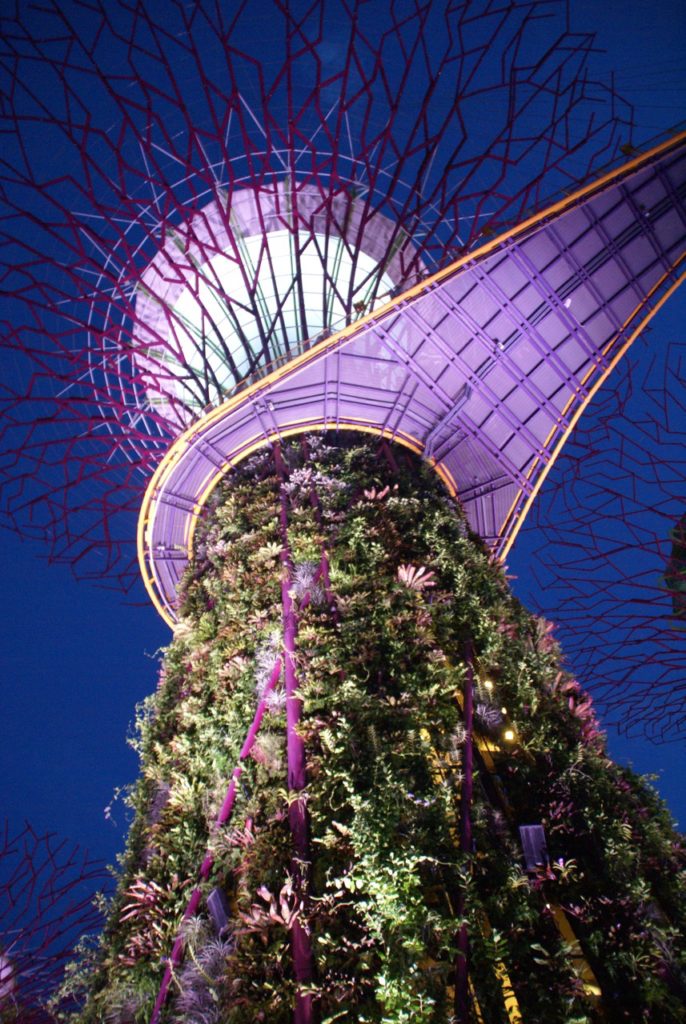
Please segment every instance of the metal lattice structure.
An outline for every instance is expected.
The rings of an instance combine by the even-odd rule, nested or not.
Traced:
[[[27,824],[18,834],[12,834],[6,822],[0,840],[0,1016],[3,1021],[20,1021],[26,1024],[48,1024],[56,1019],[47,1003],[63,979],[65,965],[72,960],[77,942],[102,926],[102,915],[93,902],[97,890],[107,886],[108,874],[103,865],[92,860],[76,846],[51,834],[38,834]]]
[[[224,16],[204,6],[192,14],[179,7],[162,15],[155,5],[98,10],[77,1],[42,8],[29,25],[9,15],[2,20],[7,127],[3,160],[7,371],[3,388],[3,506],[6,523],[49,542],[52,559],[71,563],[78,574],[113,579],[128,589],[136,577],[132,524],[148,479],[181,425],[313,339],[358,316],[484,241],[556,191],[587,179],[629,142],[629,114],[608,85],[594,81],[588,64],[593,40],[549,19],[550,5],[533,2],[518,6],[398,4],[382,14],[363,4],[241,5]],[[275,276],[269,217],[287,240],[294,273],[282,294]],[[321,295],[307,302],[300,263],[319,261]],[[225,302],[227,273],[240,286],[238,300]],[[163,277],[167,292],[151,300],[150,282]],[[228,369],[218,377],[209,350],[214,348]],[[222,340],[216,317],[233,332],[231,344]],[[245,318],[257,325],[257,335],[246,335]],[[265,313],[265,291],[277,296]],[[341,260],[348,264],[347,277],[335,271]]]
[[[195,524],[215,486],[229,468],[257,448],[288,434],[325,428],[352,428],[376,433],[407,445],[428,460],[460,499],[473,528],[499,555],[506,554],[554,460],[589,401],[650,318],[682,280],[685,245],[686,146],[681,135],[556,204],[465,257],[296,358],[193,423],[168,452],[148,488],[141,513],[139,544],[142,573],[154,603],[170,622],[175,616],[177,584],[192,553]]]
[[[607,718],[629,733],[644,733],[654,739],[674,739],[684,732],[683,667],[685,657],[683,523],[686,482],[683,437],[684,409],[684,345],[676,340],[656,352],[649,333],[643,345],[618,369],[613,388],[598,396],[596,407],[581,422],[524,529],[524,540],[535,548],[529,563],[536,575],[536,589],[545,602],[545,613],[559,622],[560,640],[575,671],[590,685]]]

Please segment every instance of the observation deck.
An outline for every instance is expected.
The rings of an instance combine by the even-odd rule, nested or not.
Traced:
[[[148,487],[139,520],[138,551],[145,584],[158,610],[171,626],[176,618],[176,587],[191,556],[196,523],[215,486],[235,464],[274,440],[309,431],[357,428],[406,446],[428,461],[463,504],[472,528],[504,559],[548,471],[587,404],[638,335],[686,274],[686,133],[680,134],[521,223],[280,367],[203,416],[184,431],[161,462]]]

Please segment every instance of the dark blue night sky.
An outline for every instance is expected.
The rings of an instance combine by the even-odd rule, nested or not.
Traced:
[[[104,814],[116,787],[130,783],[136,776],[136,758],[125,742],[137,703],[155,687],[159,648],[169,640],[169,631],[149,604],[141,585],[126,603],[118,592],[74,581],[66,566],[47,566],[39,549],[4,531],[0,536],[0,555],[3,565],[0,620],[0,683],[3,692],[0,736],[0,815],[7,816],[15,832],[27,818],[38,831],[54,831],[87,847],[93,855],[111,861],[121,846],[127,812],[120,802],[114,803],[109,821]],[[573,26],[599,31],[598,44],[607,54],[598,58],[600,66],[617,68],[617,87],[637,104],[636,141],[649,140],[658,132],[683,120],[686,91],[686,15],[683,3],[640,0],[611,0],[600,5],[593,0],[570,0]],[[610,750],[619,761],[631,760],[638,771],[658,774],[657,784],[682,826],[686,825],[686,788],[683,784],[685,742],[661,746],[611,737]],[[686,294],[679,294],[654,322],[650,344],[685,343]],[[528,576],[525,562],[514,552],[509,564],[525,586]]]

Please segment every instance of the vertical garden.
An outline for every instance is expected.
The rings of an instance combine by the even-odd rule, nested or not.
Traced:
[[[180,622],[165,657],[157,692],[138,714],[141,777],[130,799],[136,813],[105,935],[71,972],[61,1002],[81,1001],[84,1009],[64,1019],[113,1024],[159,1020],[235,1024],[300,1021],[420,1024],[468,1020],[491,1022],[672,1022],[686,1019],[684,850],[664,808],[647,785],[608,759],[589,699],[563,668],[551,626],[526,612],[438,479],[408,452],[362,434],[318,435],[258,453],[238,467],[214,495],[180,593]],[[535,849],[522,847],[521,826],[529,826]]]

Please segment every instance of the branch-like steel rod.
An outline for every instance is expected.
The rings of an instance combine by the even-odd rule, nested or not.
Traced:
[[[473,794],[473,700],[474,680],[472,643],[466,642],[464,652],[466,672],[465,676],[463,713],[465,730],[463,772],[460,806],[459,839],[465,870],[469,871],[469,862],[472,852],[472,832],[471,809]],[[457,935],[457,945],[455,963],[455,1016],[458,1024],[469,1024],[470,1014],[468,986],[469,974],[469,935],[465,919],[466,903],[463,883],[457,905],[457,913],[460,923]]]
[[[288,538],[288,495],[285,488],[288,473],[278,441],[274,446],[274,460],[279,482],[280,511],[279,518],[282,548],[280,557],[283,569],[281,588],[282,601],[284,657],[284,684],[286,696],[287,762],[287,779],[289,795],[289,822],[293,844],[292,872],[295,892],[302,909],[306,901],[310,859],[308,812],[303,794],[306,786],[306,759],[304,742],[298,731],[302,713],[302,702],[297,694],[296,652],[297,616],[291,592],[293,576],[293,565]],[[299,989],[312,983],[314,972],[313,957],[309,932],[296,915],[291,930],[291,941],[294,973]],[[314,1020],[313,994],[297,990],[294,1011],[294,1024],[311,1024]]]
[[[238,782],[243,772],[242,763],[248,757],[257,737],[261,723],[268,705],[268,699],[281,674],[283,658],[279,655],[263,691],[252,722],[239,755],[238,763],[234,769],[225,798],[215,820],[215,827],[223,826],[230,820],[234,808]],[[166,1001],[174,970],[179,966],[182,960],[185,946],[184,927],[185,922],[195,915],[198,909],[202,895],[201,887],[197,884],[191,895],[183,915],[181,925],[169,956],[150,1020],[150,1024],[157,1024]],[[214,864],[214,855],[208,848],[197,875],[199,882],[206,881]]]

